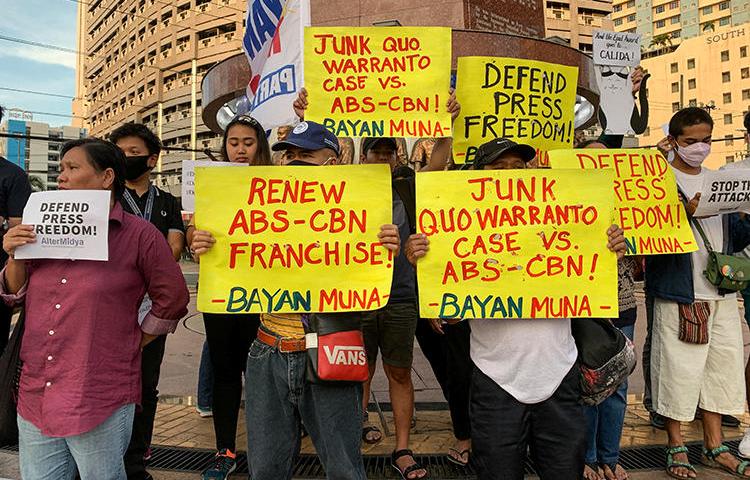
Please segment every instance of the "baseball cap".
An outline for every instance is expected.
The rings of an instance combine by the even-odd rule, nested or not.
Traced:
[[[526,162],[533,160],[536,155],[536,150],[528,145],[522,144],[518,144],[506,138],[498,138],[485,143],[478,148],[474,163],[474,168],[478,169],[484,166],[492,163],[505,153],[514,153],[520,156]]]
[[[399,149],[395,138],[389,137],[367,137],[362,140],[361,147],[362,154],[366,155],[369,150],[374,147],[377,143],[384,142],[395,151]]]
[[[296,147],[308,150],[319,150],[325,148],[333,149],[338,156],[340,153],[340,148],[337,137],[322,125],[318,123],[309,121],[305,121],[296,125],[285,140],[275,143],[272,147],[272,151],[280,151],[285,150],[291,147]]]

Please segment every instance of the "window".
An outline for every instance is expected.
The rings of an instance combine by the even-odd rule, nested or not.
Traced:
[[[690,69],[694,69],[695,67],[695,59],[688,59],[687,62],[687,68]]]
[[[620,12],[622,9],[622,4],[618,4],[613,6],[613,12]]]
[[[743,58],[747,57],[747,46],[744,46],[740,47],[740,57]]]
[[[695,89],[696,87],[696,79],[689,79],[688,82],[688,89]]]
[[[729,9],[730,5],[730,2],[728,1],[724,1],[719,4],[719,10],[725,10]]]
[[[659,20],[655,23],[655,27],[658,28],[663,28],[665,25],[665,20]]]
[[[679,38],[681,35],[681,30],[676,30],[671,33],[671,38]]]
[[[731,134],[727,135],[725,135],[725,146],[729,146],[733,145],[734,141],[733,140],[733,135]]]
[[[627,21],[630,22],[636,21],[636,15],[634,14],[632,14],[627,17]]]
[[[721,54],[721,61],[724,62],[730,61],[729,60],[729,51],[722,51]]]
[[[706,6],[708,7],[704,7],[702,10],[703,15],[708,15],[712,13],[713,7],[714,6]]]
[[[723,96],[723,103],[727,104],[732,102],[732,98],[731,93],[724,93]]]
[[[731,77],[730,72],[723,72],[722,75],[722,81],[723,83],[727,83],[731,81]]]
[[[676,16],[671,17],[670,22],[672,24],[676,24],[680,23],[680,16],[678,15]]]
[[[742,100],[750,100],[750,89],[745,89],[743,90],[742,91]]]
[[[669,3],[669,9],[674,9],[679,8],[679,1],[673,1]]]
[[[719,24],[721,26],[725,26],[730,24],[730,21],[731,17],[725,17],[720,19]]]
[[[697,107],[697,99],[690,99],[689,102],[688,101],[690,107]]]
[[[626,5],[627,8],[631,8],[635,7],[635,0],[629,0]]]
[[[678,93],[679,91],[679,83],[677,82],[673,82],[671,85],[671,89],[672,93]]]
[[[680,110],[680,103],[678,102],[673,102],[672,105],[672,112],[674,113]]]
[[[614,20],[614,24],[615,26],[619,26],[622,25],[623,21],[622,18],[618,18]]]
[[[732,156],[726,156],[725,159],[726,163],[733,163],[734,161],[734,157]]]
[[[678,71],[678,63],[671,63],[670,67],[671,73],[677,73]]]
[[[741,78],[744,79],[750,78],[750,68],[748,67],[746,67],[741,69]]]
[[[658,14],[662,13],[665,11],[665,7],[664,5],[660,5],[655,7],[655,13]]]
[[[733,123],[733,119],[732,114],[724,114],[723,119],[723,123],[726,125],[730,125]]]

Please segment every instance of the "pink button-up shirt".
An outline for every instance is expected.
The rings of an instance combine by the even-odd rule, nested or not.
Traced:
[[[142,332],[157,335],[173,332],[181,318],[186,314],[189,295],[181,272],[163,235],[150,223],[127,213],[117,202],[109,215],[109,261],[35,260],[28,262],[28,283],[15,295],[6,294],[4,270],[0,293],[7,304],[18,303],[25,299],[26,324],[20,355],[23,362],[19,392],[18,413],[48,436],[63,437],[78,435],[90,431],[104,421],[120,406],[141,401],[140,344]],[[146,292],[154,303],[141,327],[138,323],[138,309]]]

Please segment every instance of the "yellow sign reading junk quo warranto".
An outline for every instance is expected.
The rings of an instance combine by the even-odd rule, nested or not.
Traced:
[[[318,167],[241,167],[229,169],[196,168],[196,228],[211,232],[217,241],[200,259],[200,276],[198,296],[198,310],[211,313],[316,312],[332,312],[373,310],[386,305],[390,293],[393,265],[392,255],[377,239],[381,225],[392,223],[390,171],[386,164]]]
[[[421,173],[417,181],[417,230],[427,235],[430,241],[429,252],[418,264],[420,315],[426,318],[535,318],[616,317],[618,312],[616,255],[607,248],[607,230],[611,226],[613,213],[612,172],[607,171],[539,170],[470,171]]]
[[[305,84],[309,97],[306,119],[320,123],[338,136],[353,137],[451,137],[451,119],[446,107],[448,101],[451,70],[451,29],[442,27],[307,27],[305,31],[304,63]]]

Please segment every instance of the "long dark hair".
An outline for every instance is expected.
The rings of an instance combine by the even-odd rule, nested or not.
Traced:
[[[61,160],[69,150],[80,146],[84,151],[88,160],[94,169],[98,172],[103,172],[110,167],[114,173],[114,178],[112,189],[114,199],[119,201],[124,193],[125,187],[125,156],[121,149],[112,143],[95,137],[79,139],[66,142],[63,146],[60,153]]]
[[[257,138],[257,151],[255,157],[249,165],[256,166],[264,166],[273,165],[271,158],[271,152],[270,147],[266,133],[261,124],[255,119],[249,115],[244,114],[234,118],[227,126],[224,131],[221,150],[222,157],[226,161],[230,161],[228,155],[226,145],[227,145],[229,130],[236,125],[244,125],[254,130]]]

